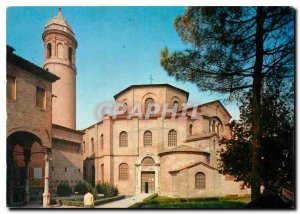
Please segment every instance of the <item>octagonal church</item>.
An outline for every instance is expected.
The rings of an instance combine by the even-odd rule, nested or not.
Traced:
[[[237,182],[231,177],[218,173],[218,152],[220,148],[219,141],[221,137],[230,138],[229,122],[232,117],[219,100],[199,105],[194,108],[183,109],[184,105],[188,103],[189,93],[172,85],[164,84],[131,85],[114,96],[116,102],[126,106],[127,111],[114,117],[110,115],[106,115],[97,123],[83,130],[76,130],[76,72],[76,54],[77,42],[73,30],[59,10],[58,14],[46,24],[42,37],[44,44],[44,67],[41,68],[13,53],[14,49],[8,46],[7,51],[7,190],[8,205],[20,202],[26,202],[42,197],[44,206],[49,205],[51,194],[55,193],[58,184],[63,181],[74,187],[80,180],[85,179],[94,185],[100,182],[108,182],[117,186],[120,194],[131,195],[141,193],[156,193],[160,195],[178,197],[213,196],[232,194],[249,194],[249,189],[241,190],[241,184]],[[147,119],[145,116],[147,107],[152,103],[156,104],[161,108]],[[128,118],[130,112],[136,104],[140,104],[141,115]],[[175,116],[167,113],[162,117],[164,104],[171,109],[176,106]]]
[[[218,141],[222,137],[230,137],[230,131],[228,124],[231,117],[229,113],[219,101],[215,101],[199,105],[195,108],[187,108],[186,117],[182,119],[182,106],[188,102],[189,93],[183,90],[168,84],[150,84],[148,85],[133,85],[125,89],[114,96],[116,102],[127,106],[127,112],[116,117],[106,116],[100,122],[85,129],[83,137],[83,153],[85,178],[91,182],[110,182],[117,186],[121,194],[131,194],[153,192],[166,196],[180,197],[213,196],[232,194],[245,194],[248,190],[240,190],[240,184],[236,182],[229,176],[225,176],[218,173],[218,156],[217,152],[220,148]],[[166,103],[169,109],[177,109],[176,115],[166,114],[163,118],[161,110],[147,119],[146,115],[149,103],[155,103],[162,107]],[[141,104],[141,115],[128,119],[128,115],[135,104]],[[194,109],[196,116],[192,115]]]

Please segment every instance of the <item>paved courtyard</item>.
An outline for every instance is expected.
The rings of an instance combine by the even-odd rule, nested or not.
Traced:
[[[141,193],[133,196],[127,197],[124,199],[112,202],[97,206],[94,207],[96,208],[127,208],[132,205],[138,202],[141,202],[146,198],[152,194],[153,193]]]

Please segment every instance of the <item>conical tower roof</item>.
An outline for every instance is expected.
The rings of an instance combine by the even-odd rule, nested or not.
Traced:
[[[61,30],[66,32],[70,34],[74,37],[74,33],[72,28],[69,24],[64,18],[61,11],[61,9],[60,7],[57,15],[58,16],[56,16],[50,20],[49,20],[45,26],[45,30],[44,31],[55,29],[57,30]]]

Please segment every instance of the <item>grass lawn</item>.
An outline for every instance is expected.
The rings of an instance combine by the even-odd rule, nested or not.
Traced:
[[[238,209],[242,208],[250,201],[250,197],[246,196],[240,197],[235,196],[223,197],[198,198],[188,198],[190,199],[182,198],[172,198],[161,196],[157,196],[156,198],[149,200],[148,200],[141,204],[136,208],[156,208],[160,209],[165,208],[186,208],[219,209]]]

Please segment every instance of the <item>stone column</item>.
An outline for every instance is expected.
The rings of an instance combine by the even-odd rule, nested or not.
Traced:
[[[158,193],[160,192],[160,170],[159,166],[156,166],[155,175],[155,192]]]
[[[50,205],[50,201],[49,184],[49,167],[50,161],[51,159],[49,154],[45,154],[44,158],[45,164],[45,170],[44,185],[43,202],[43,207],[48,207]]]
[[[136,169],[136,193],[141,193],[141,183],[140,185],[141,179],[141,173],[140,166],[135,165],[137,166],[135,167]]]
[[[8,144],[7,147],[7,181],[7,192],[8,190],[7,197],[7,205],[10,206],[13,204],[13,174],[14,166],[13,153],[14,147],[10,144]]]
[[[25,171],[25,183],[24,187],[25,189],[24,200],[26,203],[30,201],[30,197],[29,184],[29,165],[31,154],[31,149],[25,148],[23,149],[24,155]]]

